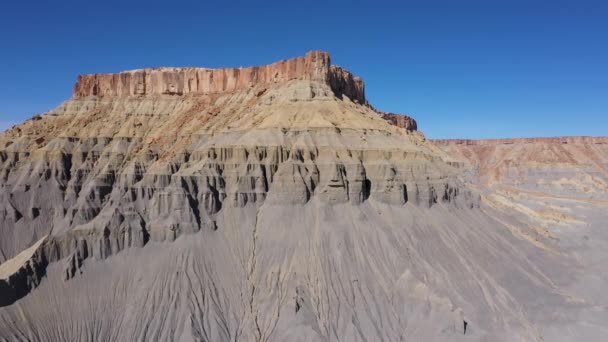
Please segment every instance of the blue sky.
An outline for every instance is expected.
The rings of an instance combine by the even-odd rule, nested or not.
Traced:
[[[23,0],[2,3],[0,14],[0,129],[55,107],[69,97],[77,75],[158,66],[197,66],[212,67],[257,65],[301,55],[312,49],[330,51],[334,63],[349,69],[365,80],[368,99],[377,109],[413,115],[418,121],[420,129],[430,138],[477,138],[568,135],[608,135],[608,1],[499,1],[331,1],[207,1],[31,1]]]

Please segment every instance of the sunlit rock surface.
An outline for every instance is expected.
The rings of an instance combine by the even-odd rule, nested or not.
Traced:
[[[455,341],[543,341],[600,340],[608,326],[605,295],[608,235],[601,219],[606,207],[607,144],[583,141],[567,153],[584,156],[566,160],[548,158],[547,150],[561,153],[561,147],[550,146],[503,165],[496,160],[509,151],[490,157],[483,144],[434,143],[424,138],[413,119],[376,111],[365,98],[362,79],[331,63],[328,53],[312,52],[303,57],[259,67],[235,69],[171,68],[147,69],[108,75],[79,76],[73,97],[56,108],[0,134],[0,340],[13,341]],[[548,198],[534,198],[537,188],[552,189]],[[517,193],[508,193],[508,185],[517,185]]]

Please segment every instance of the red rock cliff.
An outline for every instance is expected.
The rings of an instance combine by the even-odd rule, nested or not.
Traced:
[[[417,131],[417,124],[416,120],[406,115],[392,113],[386,112],[378,112],[381,117],[390,122],[394,125],[405,129],[409,131]]]
[[[229,92],[247,88],[257,85],[286,82],[295,79],[320,81],[329,84],[337,95],[344,95],[361,103],[365,103],[364,86],[363,81],[349,72],[339,67],[331,65],[329,53],[318,51],[310,51],[305,56],[277,62],[269,65],[256,67],[211,69],[203,68],[162,68],[146,69],[122,72],[117,74],[95,74],[79,76],[73,90],[74,97],[98,96],[131,96],[157,94],[182,95],[191,93],[206,94]]]

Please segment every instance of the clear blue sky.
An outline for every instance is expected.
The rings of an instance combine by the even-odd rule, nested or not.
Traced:
[[[378,109],[411,115],[418,120],[420,129],[430,138],[473,138],[570,135],[608,135],[608,1],[509,1],[491,0],[372,2],[357,1],[324,3],[320,1],[144,1],[21,1],[3,1],[0,11],[0,129],[55,107],[70,96],[76,76],[83,73],[115,72],[128,69],[162,66],[197,66],[212,67],[257,65],[301,55],[312,49],[330,51],[334,63],[346,67],[365,80],[368,100]]]

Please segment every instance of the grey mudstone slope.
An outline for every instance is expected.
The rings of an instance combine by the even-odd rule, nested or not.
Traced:
[[[520,204],[511,198],[502,201],[513,207],[497,206],[489,186],[480,185],[475,168],[460,154],[442,150],[419,133],[392,125],[363,98],[362,81],[322,59],[308,57],[292,68],[279,65],[275,74],[264,74],[264,82],[248,83],[239,77],[230,90],[175,92],[176,86],[154,83],[155,93],[146,94],[145,84],[120,86],[127,78],[108,76],[80,79],[74,97],[48,113],[36,117],[0,135],[0,341],[488,341],[599,340],[608,332],[606,302],[600,291],[588,295],[581,279],[591,280],[598,289],[608,283],[605,276],[574,271],[581,267],[596,267],[588,272],[606,272],[606,267],[587,263],[607,260],[600,250],[608,239],[596,218],[603,204],[579,202],[571,210],[589,213],[585,232],[592,234],[594,251],[578,257],[583,237],[567,222],[550,235],[530,238],[516,229],[535,222],[511,209]],[[179,76],[163,78],[200,88]],[[581,239],[576,243],[562,243],[564,238]],[[171,92],[156,91],[165,85]]]

